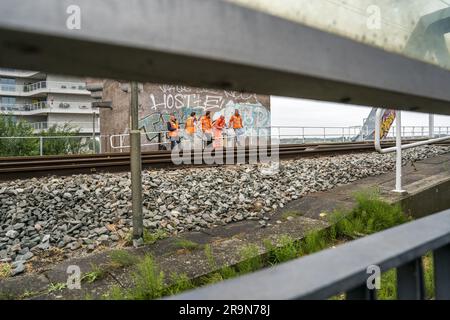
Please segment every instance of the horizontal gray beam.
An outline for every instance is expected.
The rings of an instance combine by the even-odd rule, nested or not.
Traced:
[[[210,87],[234,90],[332,101],[382,107],[398,107],[406,110],[450,114],[450,72],[435,66],[394,54],[341,37],[219,0],[126,0],[1,0],[0,5],[0,66],[86,76]],[[65,24],[70,15],[65,12],[70,5],[78,5],[81,10],[81,29],[68,29]]]
[[[367,268],[373,265],[380,266],[382,273],[410,262],[430,251],[450,243],[450,209],[443,212],[356,240],[333,249],[327,250],[251,274],[188,292],[168,299],[184,299],[188,300],[209,299],[265,300],[270,299],[325,299],[337,294],[350,291],[366,283],[368,277]]]

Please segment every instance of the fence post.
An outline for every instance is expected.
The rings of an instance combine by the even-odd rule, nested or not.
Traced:
[[[429,138],[433,138],[434,136],[434,116],[433,114],[429,114]]]
[[[138,97],[139,91],[137,82],[131,82],[131,100],[130,113],[131,117],[130,134],[130,160],[131,174],[132,196],[133,233],[133,244],[135,247],[143,244],[143,219],[142,212],[143,214],[142,201],[142,180],[141,173],[142,169],[141,154],[141,136],[140,131],[138,128]]]
[[[41,135],[39,138],[39,142],[40,156],[43,156],[43,138]]]
[[[402,186],[402,144],[401,129],[402,131],[401,122],[401,111],[397,112],[396,121],[396,177],[395,188],[394,192],[396,192],[403,193]]]

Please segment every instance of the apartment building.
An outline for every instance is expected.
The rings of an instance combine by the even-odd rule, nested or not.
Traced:
[[[37,71],[28,71],[12,69],[4,69],[0,68],[0,113],[12,115],[17,120],[21,119],[27,121],[33,125],[36,133],[46,129],[55,124],[60,125],[67,123],[80,130],[80,134],[92,135],[94,128],[94,116],[95,118],[95,132],[99,134],[100,130],[98,118],[91,107],[91,102],[90,93],[86,88],[85,79],[74,77],[48,74]]]

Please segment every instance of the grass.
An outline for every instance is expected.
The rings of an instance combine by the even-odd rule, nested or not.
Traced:
[[[11,267],[9,263],[0,263],[0,280],[3,279],[7,278],[11,276],[12,271]]]
[[[164,239],[168,237],[168,234],[164,231],[165,230],[159,229],[154,232],[150,232],[148,229],[144,229],[143,232],[143,238],[144,244],[150,245],[153,244],[159,240],[160,240]],[[131,229],[130,232],[126,235],[125,239],[125,243],[130,246],[133,242],[133,232]]]
[[[67,284],[62,282],[58,283],[51,283],[48,288],[47,291],[48,294],[56,292],[61,291],[67,287]]]
[[[171,274],[167,279],[164,274],[158,267],[151,256],[146,256],[136,264],[136,270],[133,274],[133,285],[131,289],[125,289],[118,287],[113,287],[107,295],[108,299],[153,299],[168,295],[179,293],[185,290],[221,281],[255,271],[265,267],[282,263],[303,256],[311,254],[332,246],[367,235],[407,222],[410,218],[406,217],[399,206],[389,204],[379,199],[378,194],[373,192],[355,194],[356,206],[352,211],[336,211],[327,215],[330,222],[330,227],[323,230],[314,230],[307,233],[302,240],[298,241],[287,235],[283,235],[275,240],[264,240],[265,254],[261,256],[258,247],[254,245],[246,246],[240,250],[240,262],[234,266],[219,267],[215,259],[210,244],[203,246],[208,267],[214,272],[191,281],[186,275]],[[377,296],[381,299],[394,299],[396,295],[396,274],[395,269],[382,274],[381,286]],[[433,286],[432,261],[430,254],[424,258],[427,296],[431,296]],[[198,249],[200,245],[185,239],[181,239],[175,244],[181,248],[191,250]],[[149,240],[156,241],[160,236],[152,234]],[[333,299],[343,299],[344,295],[337,295]],[[292,216],[293,212],[288,212],[284,218]]]
[[[179,240],[175,241],[174,246],[177,248],[184,249],[190,251],[202,249],[204,246],[195,242],[185,239],[177,239]]]
[[[144,228],[143,235],[143,239],[144,243],[148,245],[153,244],[159,240],[160,240],[164,239],[168,237],[167,233],[161,229],[159,229],[156,231],[152,233],[149,230],[145,229]]]
[[[134,265],[139,262],[139,258],[135,255],[132,254],[125,250],[115,250],[110,253],[110,255],[111,261],[114,267],[128,267]]]
[[[98,280],[104,279],[106,277],[107,273],[106,271],[97,265],[91,265],[91,271],[86,273],[82,276],[81,280],[86,282],[88,283],[92,283]]]
[[[105,299],[118,300],[146,300],[159,298],[163,296],[176,294],[194,287],[191,281],[186,275],[180,274],[171,274],[167,281],[165,275],[159,268],[151,255],[146,255],[136,264],[136,268],[132,275],[132,286],[128,289],[124,289],[114,285],[104,297]]]

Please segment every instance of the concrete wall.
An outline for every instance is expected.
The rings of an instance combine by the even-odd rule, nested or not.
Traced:
[[[150,84],[146,83],[139,95],[139,124],[142,131],[148,133],[142,143],[148,143],[157,142],[159,136],[150,132],[166,131],[166,124],[170,113],[175,113],[180,123],[184,123],[188,115],[193,111],[202,116],[206,111],[211,111],[213,118],[223,114],[228,120],[235,109],[239,109],[243,115],[244,125],[247,129],[270,126],[270,97],[261,95],[221,90],[195,88],[183,86]],[[104,80],[103,101],[113,101],[113,110],[101,109],[100,114],[101,135],[105,135],[129,133],[129,120],[130,94],[122,91],[119,82],[111,80]],[[104,152],[119,151],[110,149],[106,141],[102,143]],[[128,144],[128,139],[124,144]]]

